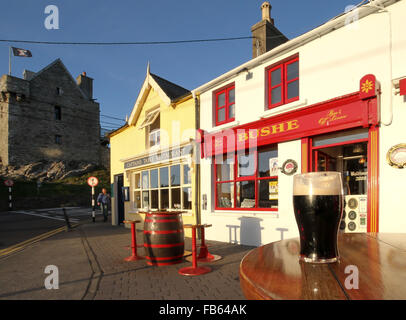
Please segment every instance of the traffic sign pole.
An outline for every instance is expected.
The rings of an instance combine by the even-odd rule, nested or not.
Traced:
[[[95,221],[95,196],[94,187],[97,186],[99,182],[97,178],[95,177],[89,177],[87,181],[88,185],[92,188],[92,219],[94,223]]]
[[[94,223],[95,221],[95,195],[94,188],[92,185],[92,219]]]
[[[8,199],[9,207],[9,211],[11,211],[13,207],[12,202],[12,187],[14,184],[13,180],[5,180],[4,183],[5,186],[8,187],[8,194],[9,192]]]
[[[12,205],[12,188],[13,187],[9,186],[9,209],[11,211],[13,206]]]

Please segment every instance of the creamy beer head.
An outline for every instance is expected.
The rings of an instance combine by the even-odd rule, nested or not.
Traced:
[[[343,195],[342,180],[340,172],[311,172],[313,173],[298,174],[294,176],[293,195],[301,195],[305,196],[312,195]]]

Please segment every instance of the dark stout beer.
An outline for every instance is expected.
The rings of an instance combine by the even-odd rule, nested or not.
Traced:
[[[337,239],[337,235],[342,213],[343,205],[343,197],[341,183],[341,177],[339,173],[331,172],[325,172],[321,173],[312,173],[300,175],[295,179],[293,201],[295,216],[298,225],[300,237],[300,244],[301,248],[300,253],[301,259],[307,262],[311,262],[320,263],[337,261],[338,256]]]

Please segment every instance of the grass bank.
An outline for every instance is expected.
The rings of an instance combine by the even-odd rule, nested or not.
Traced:
[[[102,188],[106,188],[110,193],[110,179],[108,170],[97,170],[78,177],[71,177],[63,180],[50,182],[45,182],[38,188],[36,181],[16,180],[12,189],[13,207],[14,210],[25,209],[36,209],[57,207],[78,206],[91,206],[91,189],[87,184],[87,177],[94,176],[99,179],[99,184],[95,189],[96,196],[100,193]],[[4,211],[8,210],[8,189],[4,184],[4,178],[0,178],[0,211]]]

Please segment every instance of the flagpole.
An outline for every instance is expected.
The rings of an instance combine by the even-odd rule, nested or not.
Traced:
[[[9,76],[11,76],[11,54],[12,56],[11,52],[12,50],[10,45],[9,47]]]

